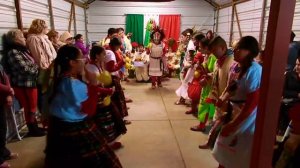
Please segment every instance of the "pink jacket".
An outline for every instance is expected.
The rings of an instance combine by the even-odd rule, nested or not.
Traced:
[[[27,46],[29,49],[36,64],[42,69],[47,69],[55,58],[57,54],[51,42],[46,35],[29,34],[26,41],[27,42]]]

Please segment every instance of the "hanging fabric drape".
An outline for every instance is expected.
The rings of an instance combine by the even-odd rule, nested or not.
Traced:
[[[144,17],[144,35],[145,33],[144,42],[144,46],[146,46],[147,47],[150,41],[151,27],[154,25],[158,25],[159,21],[159,15],[155,14],[145,14]]]
[[[165,37],[166,35],[166,40],[170,38],[172,38],[176,40],[177,42],[179,39],[180,33],[181,19],[181,15],[160,15],[159,18],[159,25],[163,30],[164,28]]]
[[[140,44],[143,44],[144,30],[144,15],[138,14],[127,14],[126,19],[126,34],[130,32],[131,34],[132,32],[131,42],[136,42]]]

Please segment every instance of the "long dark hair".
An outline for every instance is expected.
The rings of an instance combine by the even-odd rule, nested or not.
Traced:
[[[90,52],[90,59],[94,61],[95,61],[97,55],[98,55],[105,51],[105,49],[103,47],[95,45],[96,46],[93,46]]]
[[[83,35],[82,34],[78,34],[74,37],[75,41],[76,41],[80,39]]]
[[[160,33],[161,37],[160,36],[160,41],[161,41],[165,38],[165,34],[163,29],[158,26],[156,26],[153,31],[150,35],[151,40],[155,39],[154,38],[154,34],[157,32]]]
[[[200,44],[204,47],[208,47],[209,45],[210,40],[206,38],[204,38],[200,40]]]
[[[241,38],[236,47],[236,49],[241,49],[248,50],[249,52],[249,53],[245,58],[245,59],[242,64],[241,71],[239,77],[240,78],[244,75],[251,66],[254,59],[259,53],[259,51],[260,51],[258,42],[254,37],[250,36],[246,36]]]
[[[53,91],[51,96],[50,97],[49,101],[50,103],[53,99],[57,91],[58,86],[64,74],[70,70],[71,69],[70,62],[72,60],[77,60],[81,53],[79,49],[72,45],[63,45],[58,51],[57,56],[53,63],[54,72],[54,76],[53,81],[54,81],[53,86]]]

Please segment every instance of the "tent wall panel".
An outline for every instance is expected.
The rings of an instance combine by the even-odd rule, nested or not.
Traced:
[[[50,18],[48,2],[47,0],[21,0],[20,2],[22,17],[23,24],[24,28],[29,28],[31,24],[34,19],[41,19],[45,20],[48,26],[50,27]]]
[[[68,30],[69,25],[69,21],[71,9],[71,3],[61,0],[52,0],[53,9],[54,21],[55,29],[60,33],[62,33]],[[73,22],[72,20],[71,31],[70,30],[71,35],[74,35],[75,33]]]
[[[168,2],[155,3],[151,2],[112,2],[96,1],[91,4],[88,10],[88,35],[90,40],[94,41],[98,41],[106,36],[107,30],[111,27],[125,27],[125,22],[126,14],[142,14],[146,15],[173,14],[181,14],[181,30],[189,27],[190,28],[194,26],[198,29],[205,29],[206,32],[209,29],[213,29],[214,23],[214,10],[212,6],[205,1],[191,0],[187,3],[187,1],[183,0],[174,0],[176,1]]]
[[[11,29],[17,28],[17,24],[15,8],[14,0],[8,0],[4,1],[0,1],[0,36],[2,37],[2,35]],[[2,50],[2,39],[1,37],[0,40],[0,50]],[[0,57],[1,59],[1,54]]]
[[[230,38],[230,34],[231,20],[232,8],[230,7],[226,7],[228,8],[220,9],[219,13],[218,24],[217,22],[218,26],[218,30],[217,34],[221,36],[227,43],[228,45]]]

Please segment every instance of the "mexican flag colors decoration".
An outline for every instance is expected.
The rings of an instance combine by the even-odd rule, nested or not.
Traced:
[[[132,33],[131,42],[135,42],[139,44],[143,44],[147,47],[150,41],[150,36],[152,31],[154,27],[159,25],[164,31],[166,37],[165,40],[166,41],[171,38],[177,41],[179,40],[180,32],[181,20],[181,16],[179,15],[163,15],[151,16],[147,15],[145,16],[141,14],[127,14],[126,17],[126,34],[128,33]]]

